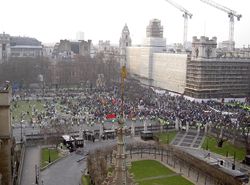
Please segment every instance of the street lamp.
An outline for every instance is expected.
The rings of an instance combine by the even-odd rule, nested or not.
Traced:
[[[38,168],[36,164],[35,167],[35,184],[38,184]]]
[[[206,142],[206,150],[208,150],[208,137],[205,139],[207,139]]]
[[[51,163],[50,148],[48,148],[49,155],[48,158],[48,162]]]
[[[166,126],[167,124],[167,144],[169,144],[170,143],[169,130],[168,131],[169,127],[169,121],[164,121],[165,123]],[[164,130],[164,129],[163,128],[163,130]]]
[[[20,132],[21,136],[21,139],[20,140],[22,145],[23,139],[22,129],[22,125],[24,121],[25,120],[21,120],[20,124],[21,122],[21,134]]]

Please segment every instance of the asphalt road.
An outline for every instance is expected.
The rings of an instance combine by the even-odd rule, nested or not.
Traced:
[[[86,167],[86,163],[85,159],[78,162],[77,161],[85,156],[85,154],[91,150],[98,148],[102,148],[110,145],[114,145],[116,142],[116,140],[104,140],[106,141],[93,142],[95,143],[89,141],[85,141],[85,146],[83,150],[85,152],[81,155],[75,153],[71,153],[70,155],[54,164],[45,170],[40,173],[40,178],[43,182],[43,185],[78,185],[83,172]],[[30,147],[26,147],[25,158],[24,157],[23,170],[21,180],[21,185],[34,185],[36,182],[36,174],[35,165],[39,166],[40,162],[40,146],[34,146]],[[129,142],[132,140],[128,137]]]
[[[87,161],[83,160],[79,162],[76,161],[82,157],[83,156],[73,153],[67,157],[54,164],[45,170],[41,172],[41,179],[43,183],[43,185],[78,185],[80,181],[81,176],[83,172],[86,167],[86,162]]]
[[[41,172],[41,178],[43,182],[43,185],[78,185],[80,181],[81,175],[83,174],[86,167],[86,159],[85,154],[92,150],[99,148],[103,148],[111,145],[115,145],[116,144],[116,140],[105,140],[92,143],[94,142],[86,141],[85,144],[83,155],[75,154],[77,153],[72,153],[67,157],[59,161],[48,168]],[[127,143],[135,141],[131,138],[129,137],[125,138],[125,139]],[[76,162],[80,159],[83,158],[84,156],[84,159],[79,162]]]

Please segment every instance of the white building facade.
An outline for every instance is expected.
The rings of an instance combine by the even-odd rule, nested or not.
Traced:
[[[159,19],[153,19],[147,27],[146,34],[148,36],[144,40],[142,46],[132,47],[127,47],[127,66],[129,71],[131,75],[139,79],[143,84],[159,88],[165,89],[182,94],[183,94],[185,89],[186,73],[186,68],[187,54],[180,54],[166,53],[166,40],[163,36],[163,28]]]

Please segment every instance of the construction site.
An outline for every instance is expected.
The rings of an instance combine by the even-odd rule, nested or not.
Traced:
[[[144,84],[150,86],[187,96],[196,99],[218,99],[225,98],[232,99],[245,98],[250,95],[250,63],[249,48],[235,48],[234,33],[234,28],[235,18],[240,22],[242,15],[224,6],[210,0],[200,0],[204,3],[226,13],[229,18],[229,31],[228,40],[218,44],[217,37],[210,38],[203,36],[199,38],[194,36],[190,46],[188,46],[187,36],[188,30],[188,20],[192,18],[193,14],[178,4],[170,0],[165,0],[170,4],[180,11],[184,19],[183,42],[181,48],[177,50],[169,49],[166,44],[166,39],[163,35],[163,27],[160,20],[156,19],[151,20],[149,25],[146,30],[146,37],[142,46],[135,46],[127,47],[127,65],[130,73]]]

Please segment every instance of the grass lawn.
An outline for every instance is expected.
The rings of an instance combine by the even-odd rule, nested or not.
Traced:
[[[176,131],[168,131],[170,132],[159,133],[155,136],[159,137],[159,139],[160,143],[169,144],[175,137],[177,133]],[[168,140],[169,138],[169,142]]]
[[[206,137],[203,144],[202,143],[202,148],[205,149],[206,149],[207,143],[208,141],[208,150],[210,150],[212,152],[225,156],[226,156],[228,151],[229,156],[233,156],[235,151],[236,155],[236,160],[242,161],[245,157],[246,152],[244,147],[237,147],[228,142],[224,142],[222,148],[217,147],[217,143],[216,138],[212,137]]]
[[[57,150],[58,149],[54,149],[42,148],[41,151],[41,168],[42,168],[47,165],[49,164],[49,152],[50,154],[50,161],[52,162],[59,158],[60,158],[59,154]]]
[[[140,185],[192,185],[194,184],[190,182],[184,178],[180,176],[157,161],[151,160],[143,160],[141,161],[136,161],[132,162],[132,165],[130,170],[134,175],[135,181]],[[156,177],[160,176],[159,177],[159,178]]]
[[[82,184],[85,185],[90,185],[90,177],[87,175],[83,175],[82,178]]]
[[[12,116],[14,117],[14,121],[21,121],[22,118],[21,117],[22,113],[25,113],[25,115],[23,119],[26,120],[30,121],[30,120],[32,116],[32,108],[34,105],[34,108],[38,110],[38,112],[44,111],[44,107],[43,106],[44,102],[42,101],[33,100],[31,101],[17,101],[15,102],[16,106],[16,109],[14,105],[12,107]],[[26,113],[29,112],[29,114]]]

